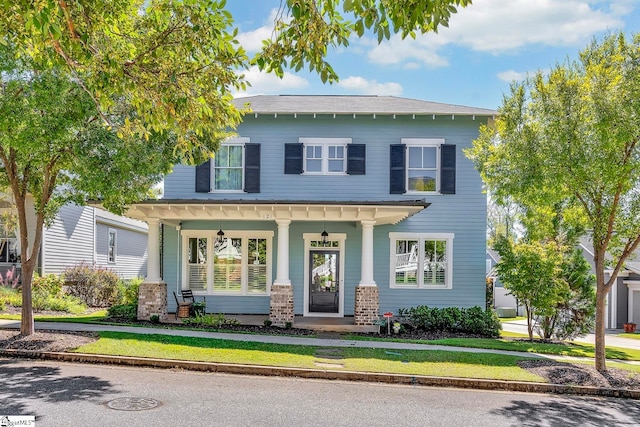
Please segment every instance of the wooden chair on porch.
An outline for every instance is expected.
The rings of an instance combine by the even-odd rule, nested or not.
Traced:
[[[195,297],[191,289],[182,289],[181,291],[182,297],[184,302],[190,303],[190,315],[204,315],[206,312],[206,297],[202,295],[203,301],[200,302],[196,301]]]

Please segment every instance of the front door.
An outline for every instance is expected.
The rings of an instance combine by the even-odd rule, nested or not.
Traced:
[[[309,288],[308,309],[309,313],[339,313],[340,295],[340,279],[339,250],[315,249],[309,250],[309,265],[308,278]]]

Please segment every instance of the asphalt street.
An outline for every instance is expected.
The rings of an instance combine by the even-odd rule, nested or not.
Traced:
[[[0,359],[0,415],[35,415],[37,427],[72,425],[89,427],[98,426],[385,426],[634,426],[640,418],[640,402],[631,399],[595,398],[434,388],[413,386],[271,377],[239,376],[226,374],[36,361]]]

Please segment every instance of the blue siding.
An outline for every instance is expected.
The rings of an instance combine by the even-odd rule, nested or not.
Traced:
[[[296,116],[270,116],[247,116],[238,129],[238,134],[262,145],[261,172],[261,192],[253,194],[195,193],[195,167],[176,166],[173,173],[165,178],[165,198],[170,199],[204,199],[378,201],[412,200],[425,198],[431,205],[423,211],[396,225],[377,226],[374,230],[374,279],[379,287],[381,312],[424,304],[432,306],[484,306],[485,283],[486,217],[486,199],[479,175],[462,151],[478,136],[478,128],[484,121],[461,116],[436,116],[399,117],[345,116]],[[401,143],[401,138],[444,138],[446,143],[457,145],[457,178],[455,195],[389,194],[389,145]],[[389,232],[454,233],[453,252],[453,289],[390,289],[389,284],[390,255]],[[366,144],[366,175],[322,176],[284,175],[284,143],[296,143],[303,137],[352,138],[353,143]],[[326,222],[327,231],[347,233],[344,272],[345,294],[344,315],[353,315],[355,287],[360,279],[361,227],[354,223]],[[321,232],[319,223],[292,222],[290,229],[290,278],[294,287],[294,305],[296,314],[303,313],[304,251],[303,232]],[[269,313],[269,297],[213,297],[207,297],[209,311],[232,313]],[[176,306],[170,291],[176,289],[180,280],[175,263],[177,259],[177,232],[168,226],[165,238],[164,280],[169,284],[169,311]],[[275,230],[273,247],[275,253],[278,229],[273,221],[222,223],[223,229],[244,229]],[[183,228],[216,229],[221,225],[216,221],[195,223],[183,222]],[[274,280],[277,254],[273,255]]]

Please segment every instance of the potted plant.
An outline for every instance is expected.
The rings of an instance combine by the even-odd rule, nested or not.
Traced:
[[[637,325],[634,323],[628,322],[630,323],[625,323],[623,324],[624,332],[627,333],[635,333]]]

